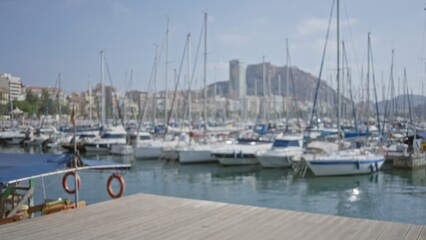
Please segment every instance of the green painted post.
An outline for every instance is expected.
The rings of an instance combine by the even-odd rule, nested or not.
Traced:
[[[34,206],[34,194],[32,194],[28,199],[28,206],[30,207]],[[29,188],[35,188],[35,179],[30,179],[29,182]],[[33,218],[34,217],[34,213],[31,213],[29,217],[29,218]]]

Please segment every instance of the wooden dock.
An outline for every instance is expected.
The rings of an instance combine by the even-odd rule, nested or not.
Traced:
[[[0,239],[7,239],[62,239],[174,239],[257,239],[311,239],[315,240],[350,239],[386,240],[397,239],[415,240],[426,239],[426,226],[333,216],[231,204],[144,194],[137,194],[120,199],[108,201],[73,210],[53,214],[0,226]]]

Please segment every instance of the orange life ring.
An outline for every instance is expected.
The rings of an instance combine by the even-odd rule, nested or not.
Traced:
[[[108,178],[107,185],[107,189],[108,193],[111,197],[112,198],[120,198],[123,194],[125,190],[125,182],[123,178],[120,174],[116,173],[114,173]],[[117,179],[119,181],[120,185],[120,190],[116,195],[114,192],[111,185],[113,179]]]
[[[62,185],[65,191],[70,194],[75,194],[76,190],[77,189],[70,189],[67,183],[67,180],[68,176],[73,175],[75,179],[76,175],[76,173],[74,172],[67,172],[63,177],[62,181]],[[81,186],[81,181],[79,175],[77,175],[77,186],[79,190]]]

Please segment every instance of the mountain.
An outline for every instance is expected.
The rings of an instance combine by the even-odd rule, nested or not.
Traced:
[[[268,95],[286,95],[287,75],[287,66],[275,66],[268,62],[264,63],[254,64],[247,65],[246,72],[247,96],[264,96],[264,92]],[[311,106],[314,96],[318,77],[317,77],[294,66],[290,66],[289,92],[292,97],[295,94],[298,101]],[[318,103],[321,114],[335,115],[337,92],[332,88],[323,80],[321,80],[318,96]],[[408,116],[409,111],[408,102],[406,95],[400,95],[388,101],[387,112],[392,111],[399,114]],[[410,94],[410,102],[413,115],[422,116],[419,114],[426,114],[426,97],[419,95]],[[216,90],[216,94],[227,97],[229,93],[229,81],[222,81],[209,85],[209,95],[212,96],[214,87]],[[352,104],[349,99],[342,96],[342,103],[345,116],[351,116],[352,112]],[[365,102],[356,102],[357,114],[365,114],[367,107]],[[376,110],[374,102],[370,101],[368,105],[370,116],[374,115]],[[378,104],[380,114],[383,114],[386,105],[386,101],[380,101]],[[265,88],[264,90],[263,75],[265,71]]]
[[[265,71],[266,87],[264,91],[263,86],[263,63],[258,64],[248,65],[246,71],[247,93],[249,95],[263,96],[264,92],[279,95],[279,90],[281,87],[281,94],[286,95],[287,76],[286,72],[287,70],[287,66],[279,67],[265,62]],[[314,95],[317,82],[317,78],[311,74],[299,69],[299,68],[293,66],[288,69],[290,70],[289,91],[291,96],[294,92],[298,100],[304,102],[312,102]],[[330,104],[335,101],[333,99],[337,93],[323,80],[320,85],[319,94],[319,99],[324,100],[326,104]],[[294,90],[292,80],[293,78],[294,86]],[[279,79],[281,79],[281,83],[279,83]]]
[[[409,94],[407,98],[407,95],[400,95],[388,101],[380,101],[378,105],[379,107],[379,113],[383,113],[386,106],[387,110],[387,112],[392,111],[399,114],[409,114],[409,106],[411,106],[412,113],[415,114],[424,113],[424,109],[426,104],[426,97],[424,96],[419,95]]]
[[[292,96],[294,91],[298,100],[304,102],[312,102],[314,95],[317,81],[317,77],[298,68],[293,66],[288,69],[290,69],[290,73],[289,92]],[[265,75],[266,83],[265,92],[275,95],[279,95],[279,87],[281,87],[281,95],[286,96],[286,90],[287,78],[286,76],[287,66],[280,67],[272,65],[269,63],[265,63]],[[247,95],[252,96],[263,96],[264,91],[263,86],[263,63],[258,64],[248,65],[246,69],[246,73]],[[329,86],[326,82],[322,80],[320,86],[318,98],[328,104],[334,103],[334,100],[336,96],[336,91]],[[221,81],[208,85],[209,93],[213,91],[215,85],[216,83],[216,94],[223,96],[228,96],[229,90],[229,81]],[[291,79],[292,77],[295,87],[293,90],[293,84]],[[281,79],[281,83],[279,83],[279,79]]]
[[[286,95],[287,80],[289,85],[289,92],[290,96],[295,96],[298,101],[308,105],[311,105],[313,101],[318,77],[317,77],[294,66],[289,66],[290,74],[290,80],[287,79],[287,66],[275,66],[268,62],[264,63],[246,65],[246,74],[247,96],[257,96],[262,97],[264,93],[274,95],[279,95],[280,91],[282,96]],[[321,112],[328,112],[335,108],[337,92],[333,89],[322,79],[318,93],[318,103],[321,108]],[[229,92],[229,81],[223,81],[208,86],[209,95],[213,93],[214,85],[216,84],[216,94],[227,97]],[[346,98],[342,96],[342,105],[349,105],[350,101]],[[263,74],[265,71],[265,90],[263,86]]]

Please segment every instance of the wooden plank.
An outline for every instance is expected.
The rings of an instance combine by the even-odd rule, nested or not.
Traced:
[[[267,229],[270,231],[255,232],[257,231],[251,231],[252,227],[258,225],[248,225],[244,226],[245,230],[242,235],[242,239],[262,239],[263,236],[268,236],[265,238],[274,239],[278,239],[282,235],[282,231],[285,231],[291,236],[291,238],[295,239],[299,238],[298,234],[303,234],[307,228],[312,224],[308,223],[317,217],[314,215],[310,215],[306,214],[299,217],[297,215],[293,218],[294,222],[293,221],[289,222],[285,225],[278,226],[280,230],[278,231],[271,228]],[[265,218],[264,225],[258,228],[265,228],[272,223],[276,221],[272,215],[271,211]],[[239,236],[238,232],[234,232],[234,239],[238,238]],[[293,227],[284,230],[284,227],[293,225]],[[295,223],[295,225],[292,224]]]
[[[404,238],[408,232],[410,228],[410,225],[408,224],[399,224],[398,226],[393,233],[388,239],[389,240],[399,240],[404,239]]]
[[[417,239],[418,240],[422,240],[426,239],[426,227],[423,227],[422,230],[419,235]]]
[[[356,219],[358,220],[355,227],[354,228],[355,231],[352,233],[352,237],[347,239],[360,240],[364,240],[374,239],[378,238],[385,228],[386,227],[384,222],[381,222],[373,220],[364,221],[363,219]]]
[[[7,216],[7,218],[9,218],[15,215],[21,208],[24,203],[32,196],[34,192],[34,188],[32,186],[25,194],[23,197],[13,209]]]
[[[382,232],[376,239],[377,240],[387,240],[391,238],[391,237],[399,226],[400,224],[401,223],[397,223],[387,222],[386,225],[385,229]]]
[[[0,225],[5,224],[6,224],[18,221],[23,219],[24,218],[24,214],[23,213],[20,213],[16,214],[11,217],[0,219]]]
[[[318,222],[314,223],[318,226],[309,231],[303,231],[303,235],[300,237],[306,240],[317,240],[322,236],[323,236],[325,232],[329,231],[332,227],[332,226],[336,226],[341,220],[340,218],[336,218],[330,217],[327,215],[323,215],[322,217],[318,218]]]
[[[217,226],[214,222],[210,222],[208,226],[216,230],[216,233],[211,233],[212,236],[214,236],[214,239],[236,239],[235,235],[240,235],[240,238],[243,239],[247,238],[246,234],[248,230],[248,228],[252,228],[260,224],[259,220],[262,220],[262,216],[269,216],[266,209],[258,211],[254,210],[250,208],[243,209],[244,214],[235,214],[231,216],[229,220],[228,220],[221,226]],[[255,233],[254,232],[250,231],[253,235],[254,237]],[[257,215],[257,220],[256,218]]]
[[[210,218],[203,222],[201,226],[208,229],[202,233],[198,232],[191,235],[194,239],[201,239],[205,236],[209,239],[219,239],[219,234],[227,229],[228,225],[228,221],[223,221],[220,219],[214,218]],[[299,213],[295,212],[287,212],[287,214],[279,214],[275,217],[270,215],[268,215],[276,221],[264,221],[269,223],[270,225],[267,226],[277,229],[276,224],[280,223],[283,225],[292,220]],[[257,227],[258,232],[263,232],[268,230],[268,227],[261,226]],[[238,222],[238,216],[238,214],[233,213],[229,216],[237,219],[232,220]],[[263,239],[266,239],[266,234]]]
[[[425,234],[425,226],[402,224],[361,219],[298,212],[222,203],[142,194],[137,194],[120,199],[104,202],[85,207],[0,226],[0,236],[4,239],[85,239],[201,239],[205,240],[214,239],[303,239],[307,240],[360,239],[421,239]]]
[[[319,236],[318,235],[318,240],[327,240],[332,238],[333,237],[337,239],[346,239],[351,232],[353,227],[354,224],[355,226],[355,222],[348,218],[339,218],[339,221],[335,224],[329,227]]]
[[[411,225],[411,226],[409,230],[404,239],[405,240],[417,240],[423,228],[422,226],[416,225]]]
[[[164,239],[177,237],[178,238],[193,231],[193,229],[197,228],[201,225],[199,233],[205,234],[206,228],[201,226],[212,226],[208,219],[217,218],[221,219],[221,221],[214,221],[223,228],[236,224],[236,222],[232,220],[235,215],[239,215],[241,221],[249,212],[245,210],[245,206],[239,206],[233,205],[225,208],[213,209],[205,214],[207,215],[201,214],[202,215],[196,214],[191,214],[184,218],[182,218],[178,221],[174,221],[170,222],[167,227],[173,230],[168,232],[156,233],[154,230],[142,237],[152,238],[154,237],[159,239],[163,238]],[[178,212],[172,215],[172,220],[176,217],[182,216],[186,216],[188,212]],[[191,209],[189,205],[189,208],[184,211],[194,212],[194,209]]]

